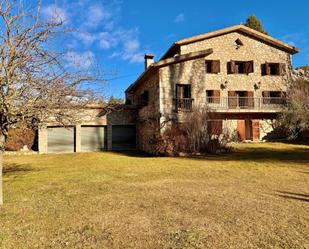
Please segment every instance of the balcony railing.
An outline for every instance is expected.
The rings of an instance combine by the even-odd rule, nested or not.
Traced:
[[[276,110],[281,109],[286,102],[286,98],[276,97],[264,97],[260,98],[246,97],[207,97],[206,101],[207,105],[210,109],[219,110],[233,110],[237,109],[258,110]]]
[[[178,99],[173,99],[173,104],[175,113],[176,112],[190,112],[192,109],[192,107],[194,99],[190,98],[176,98]]]

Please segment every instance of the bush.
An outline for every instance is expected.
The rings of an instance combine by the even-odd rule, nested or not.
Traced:
[[[25,127],[20,127],[18,128],[10,129],[9,132],[6,144],[6,150],[9,151],[17,151],[21,150],[24,146],[25,145],[27,145],[28,149],[32,149],[35,143],[35,131],[32,129]]]
[[[204,153],[216,153],[221,150],[226,148],[226,143],[230,140],[228,134],[223,134],[222,127],[210,125],[210,118],[209,111],[205,108],[198,108],[196,107],[191,110],[193,111],[184,115],[183,122],[179,123],[175,123],[165,130],[163,134],[159,138],[156,144],[156,153],[163,155],[171,155],[169,156],[178,155],[181,153],[197,154]]]

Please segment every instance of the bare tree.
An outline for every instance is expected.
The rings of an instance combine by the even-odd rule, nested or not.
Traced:
[[[280,119],[279,120],[280,124],[285,128],[290,138],[293,139],[297,138],[301,133],[309,129],[309,97],[308,99],[309,91],[309,82],[304,79],[299,79],[292,82],[287,92],[287,104],[285,109],[284,109]]]
[[[41,123],[46,121],[53,117],[53,120],[64,125],[75,121],[76,111],[93,101],[93,95],[89,90],[88,82],[100,78],[90,70],[73,69],[66,66],[65,61],[65,51],[56,46],[57,40],[67,34],[67,30],[64,27],[62,20],[43,20],[40,14],[40,8],[34,8],[27,10],[21,7],[20,2],[11,0],[2,0],[0,3],[0,37],[1,41],[0,48],[0,163],[0,204],[3,204],[2,185],[2,170],[3,154],[9,129],[13,127],[20,122],[25,123],[29,126],[38,127]]]

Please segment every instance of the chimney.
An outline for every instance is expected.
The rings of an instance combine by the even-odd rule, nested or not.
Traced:
[[[145,54],[144,58],[145,60],[145,72],[149,66],[154,63],[154,58],[153,60],[154,56],[155,55],[149,54]]]

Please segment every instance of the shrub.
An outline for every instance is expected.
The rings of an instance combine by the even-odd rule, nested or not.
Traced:
[[[211,125],[210,114],[207,108],[202,108],[194,107],[191,112],[184,114],[183,119],[181,123],[174,122],[170,127],[166,128],[162,135],[158,138],[156,145],[156,152],[160,154],[173,156],[182,153],[198,154],[199,153],[217,153],[217,151],[226,148],[226,143],[230,140],[228,134],[223,134],[222,130],[222,126],[215,125]],[[218,121],[215,121],[215,124],[218,124]]]
[[[6,144],[6,150],[9,151],[17,151],[21,150],[24,146],[25,145],[27,145],[28,149],[30,149],[34,146],[35,140],[35,131],[29,128],[22,126],[18,128],[16,128],[10,129],[9,132]]]

